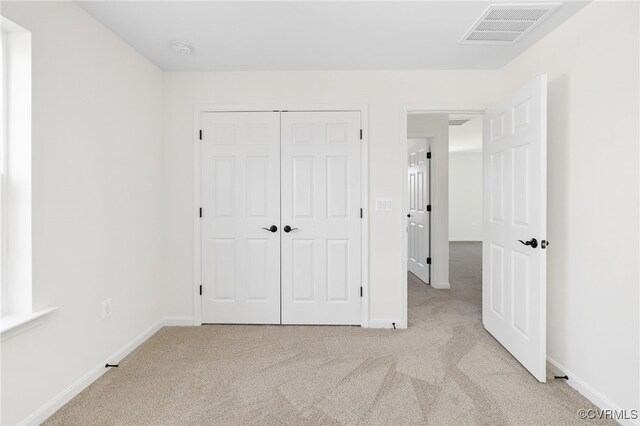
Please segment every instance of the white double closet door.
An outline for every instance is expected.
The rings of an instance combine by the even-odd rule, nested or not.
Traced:
[[[360,112],[208,112],[202,114],[201,168],[202,232],[202,323],[298,324],[361,324],[361,169]]]

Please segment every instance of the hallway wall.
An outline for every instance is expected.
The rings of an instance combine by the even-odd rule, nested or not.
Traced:
[[[449,157],[449,241],[481,241],[483,229],[482,218],[482,189],[483,175],[482,154],[475,152],[450,152]]]

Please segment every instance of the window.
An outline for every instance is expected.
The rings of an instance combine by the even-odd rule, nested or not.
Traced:
[[[34,313],[32,303],[31,188],[31,36],[30,32],[0,16],[1,44],[1,63],[0,67],[2,71],[0,113],[0,283],[0,332],[4,341],[7,332],[42,316],[42,311]]]
[[[7,95],[8,77],[7,60],[8,44],[3,25],[1,36],[0,52],[0,69],[2,73],[2,80],[0,86],[0,281],[1,285],[0,298],[0,317],[5,310],[4,303],[6,299],[5,294],[5,280],[4,276],[5,268],[4,266],[5,262],[5,232],[4,228],[6,215],[5,210],[6,203],[5,199],[6,163],[6,157],[7,123],[8,119],[7,108]]]

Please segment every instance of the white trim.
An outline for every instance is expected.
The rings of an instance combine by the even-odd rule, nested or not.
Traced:
[[[471,238],[451,238],[450,236],[449,241],[452,242],[482,242],[482,238],[475,237]]]
[[[369,209],[369,150],[368,127],[368,105],[362,105],[359,110],[360,112],[362,135],[361,154],[361,206],[363,210],[361,229],[361,276],[363,291],[361,305],[361,327],[367,328],[370,327],[369,314],[370,310],[369,303]]]
[[[370,320],[369,323],[369,328],[370,328],[393,329],[393,323],[397,324],[396,325],[396,328],[400,329],[402,328],[406,328],[406,325],[405,327],[401,327],[401,321],[397,319],[386,319],[379,320],[381,319],[377,319],[375,320]]]
[[[201,271],[201,230],[199,212],[201,205],[201,192],[200,147],[199,143],[200,117],[203,112],[219,112],[300,111],[351,111],[360,112],[362,133],[361,170],[361,191],[363,215],[362,221],[361,274],[363,293],[361,304],[361,327],[369,327],[369,194],[369,153],[368,130],[368,105],[364,104],[267,104],[245,105],[205,105],[194,106],[193,149],[193,168],[194,202],[193,207],[194,225],[193,230],[194,244],[193,248],[194,258],[194,288],[194,315],[192,325],[202,325],[201,296],[199,291],[202,280]]]
[[[58,307],[52,307],[35,312],[26,314],[11,314],[0,316],[0,341],[4,342],[26,331],[42,324],[48,315],[58,309]]]
[[[547,363],[550,370],[555,373],[560,373],[568,376],[566,383],[590,401],[599,408],[605,410],[623,411],[624,409],[603,395],[567,369],[551,358],[547,356]],[[616,420],[622,425],[640,425],[640,419],[634,420]],[[634,407],[627,407],[626,410],[629,411]]]
[[[450,289],[450,283],[448,282],[443,282],[437,283],[439,282],[435,282],[431,284],[432,288],[437,289]]]
[[[484,113],[485,106],[473,105],[435,105],[413,104],[403,104],[400,109],[400,135],[402,154],[402,203],[403,209],[399,212],[402,216],[402,234],[403,238],[402,257],[403,266],[400,275],[402,294],[402,306],[401,319],[399,328],[406,328],[408,323],[408,285],[407,274],[408,254],[407,250],[408,238],[406,231],[408,224],[405,212],[408,211],[408,189],[404,171],[408,168],[406,153],[408,149],[408,138],[423,137],[423,134],[413,133],[409,135],[407,129],[407,118],[410,113],[444,113],[448,114],[457,113],[467,113],[480,114]],[[431,201],[435,200],[438,193],[438,170],[432,163],[431,174]],[[432,285],[433,288],[444,289],[451,288],[447,282],[438,283],[439,275],[438,269],[432,263],[431,281],[438,284]],[[437,225],[438,211],[434,209],[431,219],[431,229],[437,231]],[[431,256],[435,257],[441,255],[437,244],[431,244]],[[429,237],[434,241],[434,232]],[[448,233],[448,228],[443,231]],[[434,148],[432,143],[432,152]]]
[[[32,424],[37,425],[42,423],[87,387],[109,370],[104,366],[108,363],[118,363],[163,327],[166,320],[162,319],[137,336],[118,350],[111,356],[107,358],[53,398],[34,413],[19,424]]]
[[[194,314],[193,319],[193,325],[198,326],[202,325],[201,301],[200,288],[202,282],[201,259],[201,222],[199,214],[199,210],[201,207],[201,171],[199,130],[201,129],[200,117],[203,109],[197,106],[194,109],[193,136],[193,186],[194,190],[193,195],[193,215],[194,219],[193,232],[193,251],[194,255],[193,264],[194,279],[193,288],[193,292],[194,296],[193,305]]]
[[[0,23],[3,27],[0,31],[1,38],[0,43],[0,49],[2,49],[1,62],[2,73],[0,85],[2,115],[0,125],[0,300],[0,316],[6,308],[6,277],[6,254],[7,240],[6,235],[7,199],[6,192],[7,186],[6,182],[7,178],[7,143],[9,134],[8,129],[9,114],[8,109],[9,105],[8,98],[9,89],[8,62],[9,45],[5,27],[6,23],[12,22],[2,17]]]

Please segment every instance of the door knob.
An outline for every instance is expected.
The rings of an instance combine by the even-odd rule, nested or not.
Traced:
[[[276,225],[272,225],[268,228],[264,227],[262,229],[269,231],[273,233],[277,232],[277,228],[278,229]]]
[[[288,225],[285,225],[283,229],[284,231],[284,232],[288,233],[294,230],[296,230],[299,228],[293,228]]]
[[[521,240],[517,240],[520,242],[524,245],[531,246],[532,248],[536,248],[538,245],[538,241],[534,238],[530,238],[532,239],[526,242],[525,242]]]

